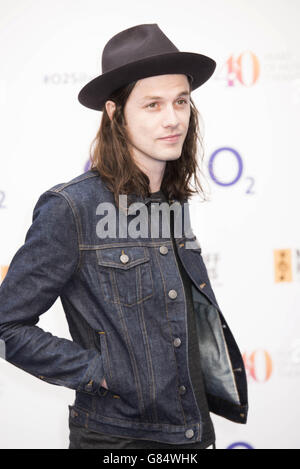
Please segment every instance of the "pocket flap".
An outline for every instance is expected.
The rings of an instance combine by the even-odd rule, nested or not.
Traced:
[[[110,247],[101,249],[97,249],[96,253],[99,265],[127,270],[135,266],[150,261],[150,256],[148,252],[145,247],[139,246],[121,246],[119,247]]]

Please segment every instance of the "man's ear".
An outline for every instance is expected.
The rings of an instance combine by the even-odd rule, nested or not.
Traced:
[[[110,119],[111,121],[112,119],[112,117],[114,112],[116,108],[116,106],[114,102],[110,100],[109,100],[105,102],[105,105],[107,113]]]

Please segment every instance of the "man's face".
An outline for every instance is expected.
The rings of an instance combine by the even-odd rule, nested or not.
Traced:
[[[190,100],[189,83],[186,75],[182,74],[168,74],[145,78],[138,81],[132,91],[127,101],[124,109],[124,113],[131,152],[136,162],[145,167],[150,167],[158,161],[164,162],[177,159],[181,156],[183,144],[188,131],[190,115]],[[174,141],[161,139],[165,136],[179,134],[178,138]]]

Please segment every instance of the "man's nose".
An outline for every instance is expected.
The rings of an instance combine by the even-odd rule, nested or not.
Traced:
[[[175,126],[179,123],[179,119],[177,113],[172,104],[168,106],[167,105],[164,111],[163,125],[166,126]]]

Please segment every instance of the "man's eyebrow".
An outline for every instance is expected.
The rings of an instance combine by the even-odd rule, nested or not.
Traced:
[[[158,96],[145,96],[141,99],[143,100],[152,99],[163,99],[162,97]],[[185,90],[181,92],[177,95],[177,97],[182,96],[189,96],[190,94],[190,92]]]

